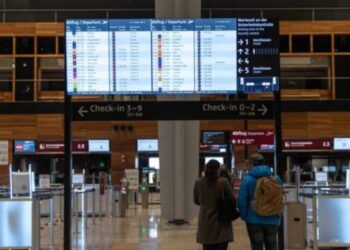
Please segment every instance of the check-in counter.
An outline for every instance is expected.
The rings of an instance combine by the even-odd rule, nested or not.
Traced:
[[[307,209],[307,219],[309,222],[312,221],[312,216],[313,208],[312,199],[307,199],[309,198],[308,194],[320,193],[324,193],[326,192],[336,194],[343,191],[345,187],[345,183],[331,183],[327,185],[325,184],[321,184],[313,182],[305,182],[307,183],[302,183],[299,187],[299,192],[304,195],[301,195],[298,200],[302,202],[306,205]],[[285,193],[285,201],[288,202],[292,202],[297,201],[297,199],[296,188],[294,184],[284,184],[283,186]]]
[[[44,188],[38,188],[36,189],[45,192],[49,193],[53,196],[54,214],[54,215],[59,217],[61,221],[63,220],[64,202],[64,190],[63,186],[58,186],[60,187]],[[47,199],[43,200],[41,200],[40,205],[40,215],[43,216],[49,216],[50,214],[50,205],[51,200]]]
[[[0,249],[31,249],[35,250],[39,249],[40,241],[40,221],[38,203],[39,203],[38,199],[14,199],[0,199],[0,226],[1,230],[0,237]]]
[[[87,215],[93,215],[93,211],[95,211],[95,215],[100,215],[105,216],[112,213],[112,206],[114,201],[113,198],[113,188],[115,188],[111,185],[107,186],[104,192],[104,194],[101,194],[100,190],[100,186],[97,184],[86,184],[84,186],[86,190],[90,190],[83,195],[85,195],[86,203],[86,209]],[[82,201],[83,200],[78,197],[78,212],[82,212]]]
[[[333,190],[329,190],[325,192],[301,193],[302,196],[311,200],[312,204],[313,245],[313,249],[316,250],[320,248],[339,247],[350,248],[350,235],[348,231],[348,228],[350,224],[350,216],[349,212],[350,202],[350,197],[343,189],[343,194],[339,194],[340,191]]]
[[[94,210],[96,216],[100,215],[104,216],[111,213],[112,209],[113,201],[113,186],[107,186],[107,187],[103,195],[100,194],[100,188],[98,184],[84,184],[85,193],[78,192],[78,195],[76,196],[78,205],[78,212],[81,213],[83,208],[82,203],[82,195],[85,195],[84,199],[86,199],[86,211],[88,216],[93,215]],[[64,206],[64,194],[63,187],[59,188],[55,188],[45,189],[46,191],[51,192],[54,198],[54,214],[60,218],[63,218],[64,214],[63,208]],[[42,200],[40,208],[41,212],[41,216],[48,216],[50,212],[50,200]]]

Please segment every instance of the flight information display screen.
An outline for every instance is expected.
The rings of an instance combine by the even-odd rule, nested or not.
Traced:
[[[85,94],[187,94],[232,93],[239,91],[249,91],[268,92],[278,89],[279,78],[278,22],[266,19],[232,19],[106,19],[98,20],[92,19],[66,20],[66,62],[67,88],[68,94],[74,95]],[[270,60],[263,60],[267,55]]]

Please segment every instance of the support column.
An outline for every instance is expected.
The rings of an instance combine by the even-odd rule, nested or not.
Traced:
[[[161,210],[161,214],[164,219],[175,222],[184,222],[197,216],[197,210],[193,203],[193,189],[194,183],[198,176],[199,162],[199,142],[200,126],[199,121],[160,121],[158,124],[160,167]],[[156,0],[156,18],[200,18],[201,8],[201,0]],[[171,101],[200,100],[199,95],[176,95],[172,96],[159,96],[158,101]]]

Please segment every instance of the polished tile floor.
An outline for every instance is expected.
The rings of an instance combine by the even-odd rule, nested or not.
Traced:
[[[160,206],[156,205],[152,205],[147,209],[143,209],[139,206],[135,206],[128,209],[126,218],[117,218],[109,217],[100,219],[96,218],[94,225],[92,218],[87,218],[86,230],[82,230],[83,225],[79,222],[78,227],[73,224],[74,231],[78,228],[78,232],[73,233],[73,250],[93,250],[91,249],[109,250],[115,249],[122,250],[198,250],[202,249],[200,245],[196,243],[196,223],[194,220],[191,224],[182,226],[176,226],[165,222],[160,219]],[[56,223],[54,228],[55,236],[51,245],[49,234],[50,228],[47,224],[47,219],[42,219],[41,244],[42,249],[63,249],[63,223]],[[234,221],[234,242],[229,245],[230,250],[237,249],[241,250],[250,249],[248,238],[244,223],[240,220]]]
[[[95,224],[93,224],[92,218],[88,218],[87,226],[87,230],[82,230],[82,226],[80,221],[78,228],[78,233],[74,232],[73,236],[73,249],[93,249],[110,250],[114,249],[123,250],[184,250],[201,249],[200,245],[196,243],[196,223],[194,220],[191,224],[182,226],[176,226],[165,222],[160,219],[160,206],[156,205],[152,205],[147,209],[143,209],[139,206],[129,208],[125,218],[117,218],[109,217],[100,219],[96,217]],[[63,223],[56,223],[54,228],[55,234],[52,247],[50,244],[49,227],[47,224],[47,219],[42,219],[41,242],[42,249],[62,249],[63,241],[62,237]],[[249,244],[244,224],[240,221],[235,221],[234,226],[234,233],[235,241],[229,245],[229,249],[249,249]],[[77,229],[73,223],[73,230]]]

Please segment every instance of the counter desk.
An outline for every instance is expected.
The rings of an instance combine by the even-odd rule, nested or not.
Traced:
[[[346,191],[332,190],[331,189],[324,192],[303,193],[299,194],[312,202],[312,207],[313,247],[314,250],[318,249],[320,247],[350,247],[350,236],[349,232],[350,218],[349,210],[350,204],[350,196],[344,192]]]

